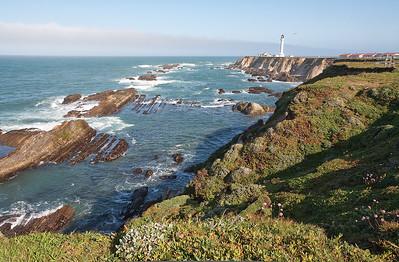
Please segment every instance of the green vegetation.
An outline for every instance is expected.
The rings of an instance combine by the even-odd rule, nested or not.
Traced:
[[[133,228],[126,233],[120,241],[116,253],[124,261],[173,260],[252,260],[275,261],[383,261],[383,258],[374,256],[367,252],[343,242],[338,238],[328,239],[322,230],[313,226],[299,224],[286,220],[264,219],[260,216],[257,221],[246,220],[238,217],[211,219],[203,221],[179,220],[167,221],[159,223],[151,222]]]
[[[133,219],[112,239],[98,234],[35,234],[8,239],[0,238],[0,260],[8,261],[12,257],[22,257],[24,261],[59,260],[83,261],[100,259],[143,260],[255,260],[278,261],[398,261],[399,254],[399,72],[373,66],[350,63],[340,64],[328,68],[323,74],[294,89],[286,92],[278,102],[275,114],[264,124],[256,124],[212,155],[206,163],[196,167],[197,174],[184,194],[154,205],[145,211],[141,217]]]
[[[197,175],[187,190],[191,197],[187,202],[175,208],[172,217],[165,214],[164,218],[205,220],[214,217],[239,215],[249,217],[262,215],[262,217],[288,218],[298,222],[313,224],[325,229],[327,234],[333,238],[341,235],[344,240],[379,254],[391,255],[392,260],[399,255],[399,71],[373,73],[373,67],[367,68],[366,73],[359,69],[352,70],[342,65],[331,67],[319,77],[285,93],[278,102],[275,113],[265,125],[256,125],[214,154],[208,161],[198,168]],[[261,199],[270,199],[270,205]]]
[[[8,239],[0,236],[0,261],[19,261],[24,262],[29,261],[33,261],[37,262],[41,261],[45,262],[52,261],[112,261],[113,259],[110,252],[111,244],[110,237],[95,233],[78,234],[78,233],[67,235],[51,233],[36,233],[28,235],[15,237]]]

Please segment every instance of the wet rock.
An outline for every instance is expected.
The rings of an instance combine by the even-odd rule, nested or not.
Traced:
[[[132,171],[133,174],[135,175],[139,175],[143,173],[143,169],[141,168],[134,168]]]
[[[125,220],[139,214],[142,210],[142,206],[144,205],[145,199],[145,198],[148,194],[148,187],[142,187],[135,190],[134,191],[132,195],[131,200],[129,204],[125,210],[123,211],[122,215]]]
[[[246,115],[255,116],[263,115],[264,114],[268,112],[271,112],[271,108],[265,105],[261,105],[253,102],[240,102],[238,103],[232,107],[233,111],[238,111]]]
[[[149,178],[150,177],[154,174],[153,170],[149,169],[147,171],[146,169],[145,176],[145,177]]]
[[[115,136],[102,133],[98,134],[83,120],[74,120],[72,121],[66,121],[49,131],[27,130],[21,130],[11,131],[0,135],[0,140],[3,145],[16,147],[14,151],[5,157],[0,159],[0,181],[6,180],[17,172],[43,164],[50,163],[60,163],[68,160],[71,164],[75,164],[93,155],[91,162],[96,163],[100,161],[111,161],[121,156],[126,152],[128,145],[124,139],[120,139]]]
[[[272,94],[273,92],[274,91],[266,87],[251,87],[249,88],[248,89],[248,93],[253,94],[262,94],[260,93]]]
[[[58,232],[62,230],[69,223],[70,223],[74,215],[74,210],[70,205],[65,205],[54,212],[50,214],[40,217],[31,219],[25,224],[19,224],[14,227],[11,226],[13,222],[15,222],[16,217],[11,217],[9,216],[5,218],[0,217],[0,232],[6,236],[9,237],[26,234],[34,232]]]
[[[173,180],[177,178],[177,175],[163,175],[159,177],[161,180]]]
[[[225,92],[225,90],[223,89],[218,89],[218,94],[224,94]]]
[[[75,102],[81,98],[83,96],[80,94],[71,94],[73,95],[69,95],[65,97],[62,103],[63,104],[69,104]]]
[[[173,160],[178,164],[182,163],[184,161],[184,157],[183,156],[181,153],[176,153],[172,155]]]
[[[238,94],[242,92],[238,90],[237,90],[233,90],[232,93],[234,94]]]
[[[258,80],[254,78],[248,78],[247,82],[248,81],[251,82],[255,82]]]
[[[180,66],[180,64],[166,64],[161,66],[163,70],[170,70],[176,68]]]
[[[160,69],[156,70],[157,73],[166,73],[167,71]]]
[[[132,80],[136,80],[135,77],[128,77],[125,79]]]
[[[83,101],[97,101],[100,103],[87,111],[80,111],[76,109],[68,112],[64,117],[98,117],[111,115],[120,111],[124,105],[136,99],[137,92],[132,87],[128,89],[118,90],[109,90],[98,93],[93,94],[88,96],[83,99]]]
[[[156,75],[152,74],[147,74],[145,75],[139,76],[138,80],[151,81],[153,81],[157,80],[157,79]]]
[[[266,87],[251,87],[246,91],[250,94],[260,94],[264,93],[270,95],[268,96],[273,96],[279,98],[283,95],[282,94],[281,92],[275,92],[272,90]]]

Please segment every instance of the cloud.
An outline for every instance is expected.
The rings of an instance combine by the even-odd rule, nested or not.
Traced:
[[[264,43],[248,41],[214,39],[198,37],[178,36],[145,33],[133,30],[62,26],[54,23],[44,24],[0,23],[0,54],[21,55],[138,55],[249,55],[267,51],[268,52],[277,52],[278,48],[278,43]],[[331,50],[318,49],[288,45],[285,49],[289,52],[296,55],[332,55],[336,53]]]

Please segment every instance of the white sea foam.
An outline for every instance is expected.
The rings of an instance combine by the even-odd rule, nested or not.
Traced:
[[[237,103],[232,100],[220,99],[214,99],[214,101],[209,104],[205,105],[201,105],[201,107],[206,108],[217,108],[221,107],[235,105],[233,104]]]
[[[168,84],[176,82],[179,82],[176,80],[168,79],[164,77],[158,77],[157,80],[151,81],[142,80],[138,80],[136,76],[135,78],[137,79],[132,80],[125,78],[119,80],[119,83],[122,84],[129,84],[128,88],[132,88],[132,87],[138,90],[150,90],[160,85]]]
[[[197,65],[193,63],[181,63],[180,66],[183,67],[196,67]]]
[[[145,64],[141,64],[143,65],[138,65],[139,68],[152,68],[157,66]]]
[[[52,129],[56,126],[69,119],[75,119],[73,118],[67,118],[63,117],[71,110],[86,111],[99,104],[97,101],[79,101],[66,105],[62,104],[63,96],[60,97],[55,97],[47,98],[37,103],[31,111],[24,111],[10,116],[9,119],[2,122],[1,128],[6,131],[29,128],[39,129],[44,131],[48,131]],[[99,131],[112,133],[133,125],[126,123],[118,117],[112,116],[113,117],[84,118],[89,124],[91,126]]]
[[[0,226],[10,223],[12,229],[13,228],[18,225],[25,225],[31,220],[37,218],[43,217],[55,212],[63,206],[63,204],[59,202],[55,203],[41,202],[34,204],[30,204],[26,202],[22,201],[18,201],[11,206],[9,210],[5,211],[0,211],[0,215],[11,215],[12,217],[0,223]]]
[[[128,127],[134,126],[134,124],[129,124],[125,122],[118,117],[114,116],[107,116],[109,117],[88,118],[85,119],[89,124],[92,127],[102,132],[111,133],[122,130]]]

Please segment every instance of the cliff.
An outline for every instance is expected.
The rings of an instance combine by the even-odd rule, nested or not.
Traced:
[[[250,56],[246,56],[241,58],[229,67],[231,69],[237,69],[245,71],[245,72],[254,76],[268,76],[270,79],[275,80],[293,82],[304,82],[320,74],[326,68],[334,62],[334,59],[330,58],[316,58],[294,57],[270,57]]]

